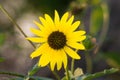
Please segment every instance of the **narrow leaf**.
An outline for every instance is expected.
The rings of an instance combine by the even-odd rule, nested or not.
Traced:
[[[43,77],[39,77],[35,76],[36,77],[30,76],[30,78],[28,79],[23,78],[19,78],[9,79],[12,80],[54,80],[52,79]]]
[[[33,75],[37,72],[39,72],[37,71],[41,68],[38,66],[38,62],[37,64],[35,64],[33,68],[28,72],[28,76],[32,76]]]

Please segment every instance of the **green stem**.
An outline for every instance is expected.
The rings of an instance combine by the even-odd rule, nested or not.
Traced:
[[[91,73],[92,71],[92,60],[88,52],[85,52],[85,56],[86,64],[86,69],[87,73]]]
[[[12,23],[20,30],[24,37],[28,37],[27,36],[20,27],[15,21],[9,14],[6,9],[1,6],[3,5],[0,5],[0,7],[1,11],[5,14]],[[31,42],[29,40],[29,42],[35,49],[35,45]]]
[[[60,78],[58,74],[56,73],[58,72],[52,71],[53,75],[55,76],[57,80],[60,80]],[[50,66],[47,67],[50,69]]]
[[[112,74],[119,71],[119,69],[114,68],[110,68],[112,69],[109,69],[99,72],[92,74],[88,75],[81,80],[92,80],[96,78],[100,78],[99,77],[107,75]]]
[[[71,71],[73,75],[74,72],[74,61],[75,61],[72,57],[71,66]],[[78,50],[75,50],[76,53]]]
[[[60,78],[58,74],[54,71],[52,71],[52,72],[56,78],[58,80],[60,80]]]
[[[71,72],[73,75],[74,71],[74,61],[76,60],[72,59],[71,64]]]
[[[70,80],[70,77],[68,67],[67,65],[66,72],[66,79],[69,80]]]
[[[24,78],[25,76],[17,73],[9,72],[0,72],[0,74],[3,74],[13,76]]]

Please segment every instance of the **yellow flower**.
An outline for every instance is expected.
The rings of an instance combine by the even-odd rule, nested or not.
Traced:
[[[85,48],[82,42],[86,37],[84,34],[86,33],[85,31],[81,30],[76,31],[80,23],[80,21],[77,21],[73,23],[74,17],[75,16],[71,16],[69,19],[69,13],[67,12],[63,15],[61,19],[60,18],[58,13],[55,9],[55,15],[54,20],[47,14],[45,14],[45,18],[39,17],[41,24],[35,21],[33,22],[38,26],[39,30],[32,28],[30,29],[32,33],[33,33],[39,37],[28,37],[27,39],[31,41],[36,43],[40,43],[40,45],[31,55],[32,59],[33,58],[40,56],[39,62],[38,65],[39,66],[43,67],[49,64],[50,64],[51,70],[54,70],[55,65],[57,66],[57,70],[60,70],[62,66],[63,63],[65,69],[68,63],[67,56],[69,56],[74,59],[80,59],[80,57],[73,49],[81,50],[85,50]]]

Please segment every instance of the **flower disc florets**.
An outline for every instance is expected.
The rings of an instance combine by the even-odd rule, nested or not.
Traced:
[[[54,32],[53,32],[49,35],[48,39],[48,43],[51,48],[58,50],[58,49],[62,49],[66,44],[66,37],[62,32],[56,31]]]

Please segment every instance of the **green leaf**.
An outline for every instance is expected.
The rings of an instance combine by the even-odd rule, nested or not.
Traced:
[[[6,59],[0,57],[0,62],[2,62]]]
[[[106,60],[108,64],[114,67],[115,67],[119,68],[120,66],[120,56],[119,58],[120,54],[116,52],[109,52],[104,54],[102,55],[104,55]]]
[[[92,74],[87,74],[79,77],[75,80],[92,80],[96,78],[110,74],[114,73],[118,71],[119,71],[119,69],[113,68],[109,69],[107,69],[103,71]]]
[[[29,79],[22,78],[18,78],[10,79],[11,80],[53,80],[53,79],[42,77],[38,77],[34,76],[36,77],[31,76]]]
[[[92,5],[99,5],[102,1],[103,0],[91,0]]]
[[[14,76],[24,78],[25,76],[21,74],[12,72],[0,71],[0,74],[5,75]]]
[[[5,34],[1,33],[0,34],[0,46],[4,44],[5,40]]]
[[[92,10],[91,11],[90,24],[90,33],[96,36],[102,27],[103,25],[103,11],[101,7],[102,6],[96,5],[98,6],[93,6]]]
[[[10,72],[6,72],[0,71],[0,74],[4,75],[15,76],[17,78],[13,78],[9,80],[52,80],[54,79],[44,77],[32,76],[26,76],[18,73]]]
[[[31,76],[30,78],[34,80],[54,80],[49,78],[43,77],[38,77],[34,76],[36,77]]]
[[[33,68],[28,72],[28,75],[31,76],[35,74],[40,68],[38,65],[39,64],[35,64]]]

